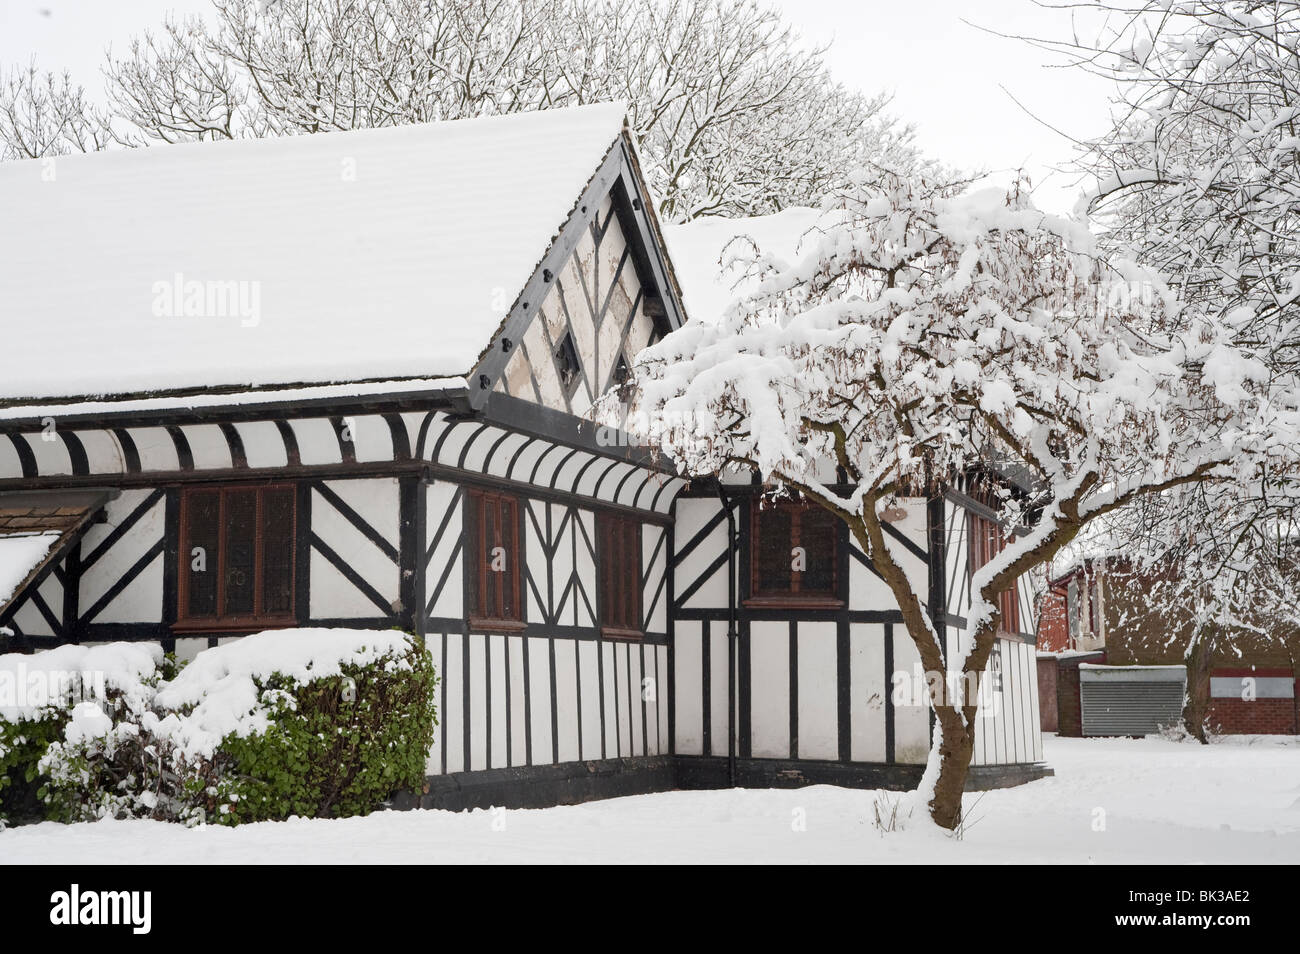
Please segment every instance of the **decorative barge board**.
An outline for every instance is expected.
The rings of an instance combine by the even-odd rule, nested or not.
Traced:
[[[914,658],[891,601],[841,527],[789,512],[767,524],[751,484],[690,487],[652,455],[583,418],[595,399],[623,382],[637,352],[683,323],[681,295],[619,106],[602,105],[456,123],[60,158],[57,190],[41,187],[38,163],[0,164],[0,190],[12,225],[0,235],[0,256],[22,265],[0,274],[0,300],[40,334],[12,336],[0,358],[0,518],[20,511],[47,543],[0,609],[0,649],[35,649],[72,641],[153,640],[182,658],[251,632],[293,626],[397,627],[424,637],[438,667],[438,719],[425,792],[400,800],[427,807],[534,806],[683,786],[817,782],[905,785],[914,779],[930,737],[924,707],[894,705],[890,677]],[[894,531],[909,553],[908,570],[949,603],[948,640],[959,640],[964,609],[960,506],[918,502]],[[977,777],[987,784],[1032,775],[1041,750],[1021,722],[1033,692],[982,740]],[[778,579],[771,560],[798,538],[816,556],[800,583]],[[1003,693],[1018,693],[1026,661],[1009,649],[1001,655]],[[16,238],[52,229],[69,238],[56,258]],[[204,312],[213,302],[261,303],[245,312]],[[48,366],[51,335],[61,340],[58,368]],[[802,587],[798,600],[781,599],[781,586]]]

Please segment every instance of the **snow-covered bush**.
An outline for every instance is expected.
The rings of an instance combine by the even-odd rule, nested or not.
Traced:
[[[69,822],[128,817],[187,821],[204,819],[194,805],[206,788],[208,764],[179,758],[174,744],[165,732],[158,732],[159,718],[150,708],[142,711],[120,707],[104,708],[92,701],[76,705],[65,722],[62,737],[50,744],[37,766],[46,783],[40,792],[48,819]]]
[[[111,817],[149,818],[190,824],[278,819],[292,815],[339,816],[368,813],[398,788],[420,783],[436,720],[432,693],[437,682],[430,655],[419,640],[400,632],[307,629],[265,632],[201,653],[178,674],[155,667],[127,691],[115,690],[18,723],[38,743],[14,748],[28,773],[39,771],[46,817],[71,822]]]
[[[7,821],[36,817],[43,814],[42,795],[50,779],[41,764],[50,746],[60,744],[70,730],[74,735],[83,732],[88,720],[125,722],[146,710],[161,679],[168,673],[160,647],[148,644],[114,643],[89,647],[71,645],[33,654],[7,654],[0,657],[0,827]]]
[[[161,708],[171,711],[155,729],[171,742],[176,765],[186,768],[185,783],[194,789],[191,807],[209,821],[227,823],[284,818],[294,815],[332,817],[369,813],[397,789],[421,783],[436,721],[434,694],[437,680],[430,655],[420,640],[403,633],[316,629],[266,632],[200,654],[156,699]]]

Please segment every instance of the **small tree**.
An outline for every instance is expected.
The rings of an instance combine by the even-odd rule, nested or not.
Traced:
[[[739,238],[728,248],[727,262],[743,265],[757,286],[720,316],[701,316],[641,354],[635,368],[634,424],[692,476],[745,468],[838,514],[891,592],[927,672],[956,674],[965,694],[949,698],[945,679],[928,680],[937,727],[920,792],[935,823],[952,830],[961,820],[961,799],[975,742],[979,682],[991,654],[1000,620],[997,596],[1076,537],[1091,522],[1145,495],[1209,480],[1244,480],[1266,461],[1290,460],[1295,413],[1269,395],[1261,362],[1228,341],[1227,328],[1212,316],[1180,312],[1165,287],[1133,264],[1101,261],[1086,227],[1038,212],[1019,188],[958,195],[925,184],[864,174],[829,203],[820,226],[805,236],[798,261],[785,263]],[[899,497],[940,495],[958,476],[978,470],[1015,471],[1028,493],[994,492],[991,501],[1004,527],[1025,529],[971,578],[975,604],[957,652],[947,661],[924,592],[910,581],[882,520]],[[838,478],[824,478],[826,461],[837,465]]]

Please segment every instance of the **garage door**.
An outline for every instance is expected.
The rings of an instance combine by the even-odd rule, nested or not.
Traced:
[[[1119,667],[1119,666],[1080,665],[1080,692],[1083,736],[1145,735],[1157,733],[1161,727],[1180,723],[1184,699],[1185,669],[1179,666]]]

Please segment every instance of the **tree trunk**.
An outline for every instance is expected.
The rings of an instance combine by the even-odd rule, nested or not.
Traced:
[[[1186,677],[1187,683],[1183,716],[1184,729],[1202,744],[1208,744],[1205,727],[1208,717],[1209,695],[1210,647],[1204,633],[1197,631],[1193,636],[1184,657],[1187,673]]]
[[[975,738],[973,728],[963,726],[960,716],[950,709],[939,717],[942,736],[938,746],[938,772],[929,806],[931,818],[937,825],[948,830],[955,830],[962,821],[962,800],[973,754]]]
[[[926,603],[888,551],[879,521],[862,519],[848,524],[882,579],[890,587],[929,681],[937,676],[930,686],[930,706],[936,717],[936,735],[918,793],[928,797],[927,808],[935,825],[954,831],[962,819],[962,798],[973,755],[980,683],[993,647],[1000,616],[994,602],[991,615],[977,626],[954,687],[950,682],[948,665]],[[865,513],[874,514],[875,500],[871,500]],[[956,698],[948,698],[951,686]],[[980,594],[988,602],[988,593]]]

